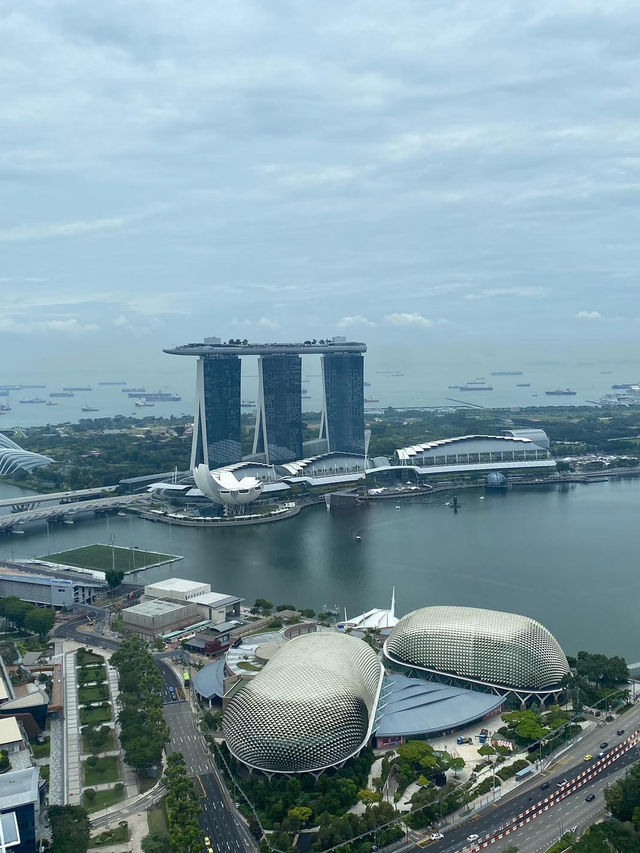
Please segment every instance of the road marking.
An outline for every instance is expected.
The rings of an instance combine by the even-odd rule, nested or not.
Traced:
[[[202,790],[202,795],[198,798],[202,798],[206,799],[206,792],[203,785],[201,780],[200,775],[196,775],[195,779],[196,778],[201,790]]]

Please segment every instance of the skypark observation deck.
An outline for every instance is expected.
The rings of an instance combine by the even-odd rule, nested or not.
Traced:
[[[206,339],[202,343],[190,343],[163,350],[166,354],[193,356],[227,355],[248,356],[277,355],[304,355],[342,353],[366,353],[367,345],[361,342],[351,342],[334,340],[321,342],[283,343],[249,343],[235,344],[223,343],[217,339]]]

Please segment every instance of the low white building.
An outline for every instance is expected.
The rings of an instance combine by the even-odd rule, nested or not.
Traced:
[[[198,596],[206,593],[210,593],[211,589],[210,584],[192,581],[186,579],[174,577],[145,586],[144,591],[145,598],[156,598],[175,601],[190,601]]]
[[[197,606],[198,613],[203,618],[216,624],[240,618],[240,604],[245,599],[224,593],[212,592],[210,584],[178,578],[169,579],[145,586],[143,601],[158,599],[174,603],[189,603]]]

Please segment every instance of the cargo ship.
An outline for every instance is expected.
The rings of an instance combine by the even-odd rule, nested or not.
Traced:
[[[74,393],[68,390],[64,390],[59,392],[51,392],[48,397],[59,397],[70,398],[74,397]]]
[[[565,389],[554,389],[545,391],[545,395],[550,396],[574,396],[578,393],[568,388]]]
[[[246,408],[254,408],[256,405],[254,401],[246,400],[242,400],[241,403],[241,407]]]
[[[137,407],[153,407],[154,403],[141,399],[136,399],[133,404]]]
[[[492,376],[516,376],[523,375],[523,371],[495,371],[490,374]]]
[[[84,412],[95,412],[99,411],[99,409],[88,406],[83,406],[81,410]]]
[[[365,403],[376,403],[380,402],[378,398],[369,398],[365,397],[364,400]]]
[[[63,385],[63,391],[72,392],[84,392],[93,390],[91,386],[72,386],[64,387]]]
[[[516,387],[531,387],[531,383],[517,383]]]
[[[18,401],[24,404],[44,404],[47,402],[43,399],[38,397],[28,399]]]
[[[181,401],[181,397],[178,394],[158,391],[153,393],[147,393],[141,394],[147,402],[176,402]]]
[[[465,385],[457,387],[459,391],[490,391],[494,390],[493,386],[480,384],[474,382],[470,382]]]
[[[137,395],[146,393],[146,388],[128,388],[126,387],[121,389],[122,392],[131,395]]]

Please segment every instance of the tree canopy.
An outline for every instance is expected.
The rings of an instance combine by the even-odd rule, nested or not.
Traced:
[[[51,853],[84,853],[88,849],[90,834],[90,823],[87,811],[81,806],[71,805],[61,806],[55,805],[49,807],[47,812],[52,832],[52,844],[50,849]]]

